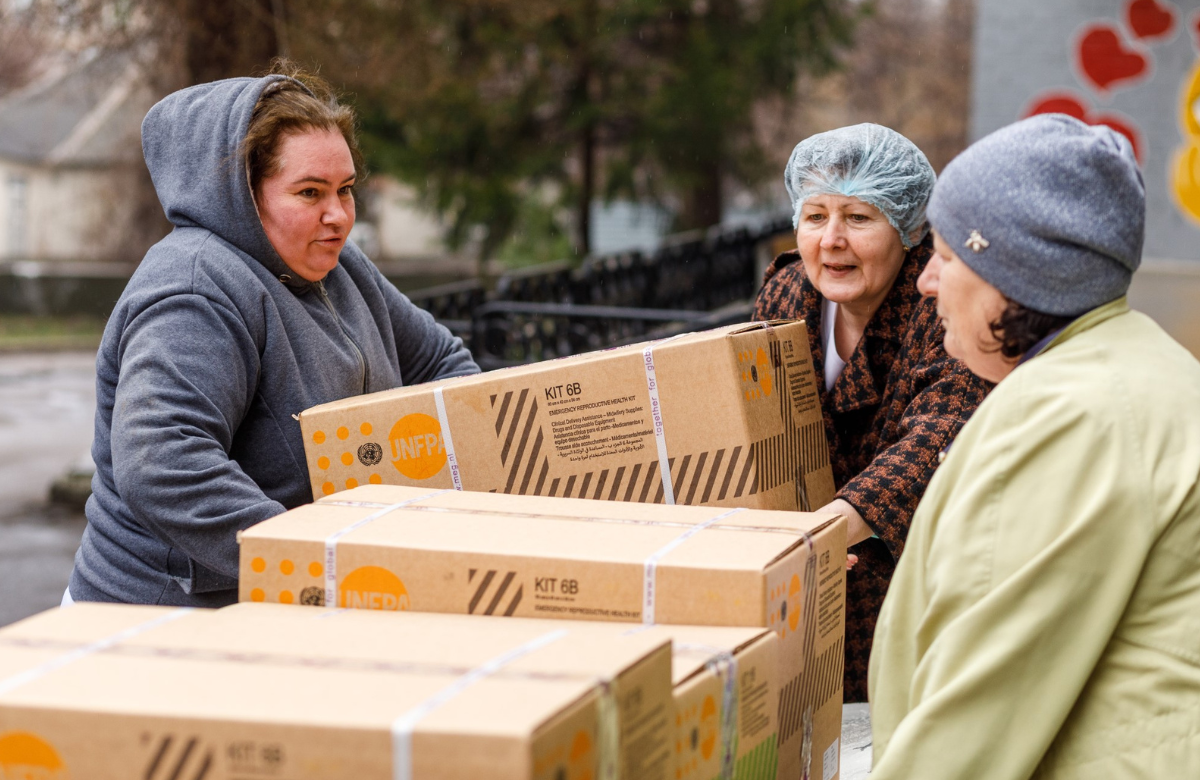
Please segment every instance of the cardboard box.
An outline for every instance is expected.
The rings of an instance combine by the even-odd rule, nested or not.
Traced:
[[[729,777],[735,780],[773,780],[777,777],[780,640],[776,633],[759,629],[654,625],[635,630],[634,635],[672,641],[675,716],[673,749],[675,762],[673,777],[677,780],[710,780],[716,777]]]
[[[420,489],[394,486],[365,486],[301,507],[254,526],[241,534],[240,599],[343,607],[696,625],[750,626],[774,629],[782,640],[780,736],[781,777],[798,777],[805,721],[812,723],[812,776],[820,777],[825,753],[840,735],[845,593],[846,524],[840,515],[659,505]]]
[[[542,496],[794,510],[817,509],[832,500],[835,491],[805,325],[801,322],[733,326],[674,338],[345,399],[306,410],[299,416],[314,498],[366,484],[393,484]]]
[[[34,778],[237,780],[251,778],[392,780],[396,778],[586,780],[609,776],[665,780],[670,770],[669,737],[671,695],[669,643],[662,639],[620,636],[619,625],[599,634],[600,624],[575,633],[573,623],[469,618],[447,615],[387,615],[357,611],[326,612],[269,605],[243,605],[212,611],[79,603],[42,614],[0,630],[0,777]]]

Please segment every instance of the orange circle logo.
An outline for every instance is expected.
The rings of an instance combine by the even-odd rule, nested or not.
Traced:
[[[414,480],[422,480],[430,478],[440,472],[446,464],[447,456],[443,443],[440,425],[436,419],[426,414],[414,413],[401,418],[392,428],[389,434],[393,465],[404,476]]]
[[[365,566],[354,570],[344,579],[339,589],[339,606],[345,608],[403,611],[410,609],[410,599],[404,584],[396,575],[384,568],[375,566]]]
[[[68,776],[65,766],[54,748],[41,739],[27,732],[11,732],[0,737],[0,777],[43,780],[65,780]]]

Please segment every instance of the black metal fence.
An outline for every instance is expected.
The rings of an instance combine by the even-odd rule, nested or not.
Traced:
[[[779,220],[755,229],[740,228],[676,236],[653,253],[627,252],[592,258],[576,269],[563,262],[525,269],[501,276],[490,292],[475,279],[415,292],[409,297],[466,341],[484,370],[531,362],[749,320],[750,300],[758,286],[758,249],[763,242],[791,230],[790,220]]]

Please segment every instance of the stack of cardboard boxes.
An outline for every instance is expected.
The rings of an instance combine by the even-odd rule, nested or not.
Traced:
[[[804,324],[790,323],[728,329],[336,402],[301,414],[315,501],[241,533],[240,605],[213,612],[92,605],[42,615],[0,631],[0,768],[32,767],[30,776],[124,777],[136,772],[148,778],[539,778],[571,780],[837,777],[840,727],[846,531],[841,516],[808,512],[832,499],[832,480]]]

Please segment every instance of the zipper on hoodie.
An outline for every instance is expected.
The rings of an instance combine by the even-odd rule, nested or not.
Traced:
[[[315,284],[318,295],[334,318],[347,341],[350,345],[358,361],[362,378],[362,391],[365,395],[368,390],[368,376],[366,362],[361,349],[351,335],[338,314],[327,293],[322,280],[318,280]]]

